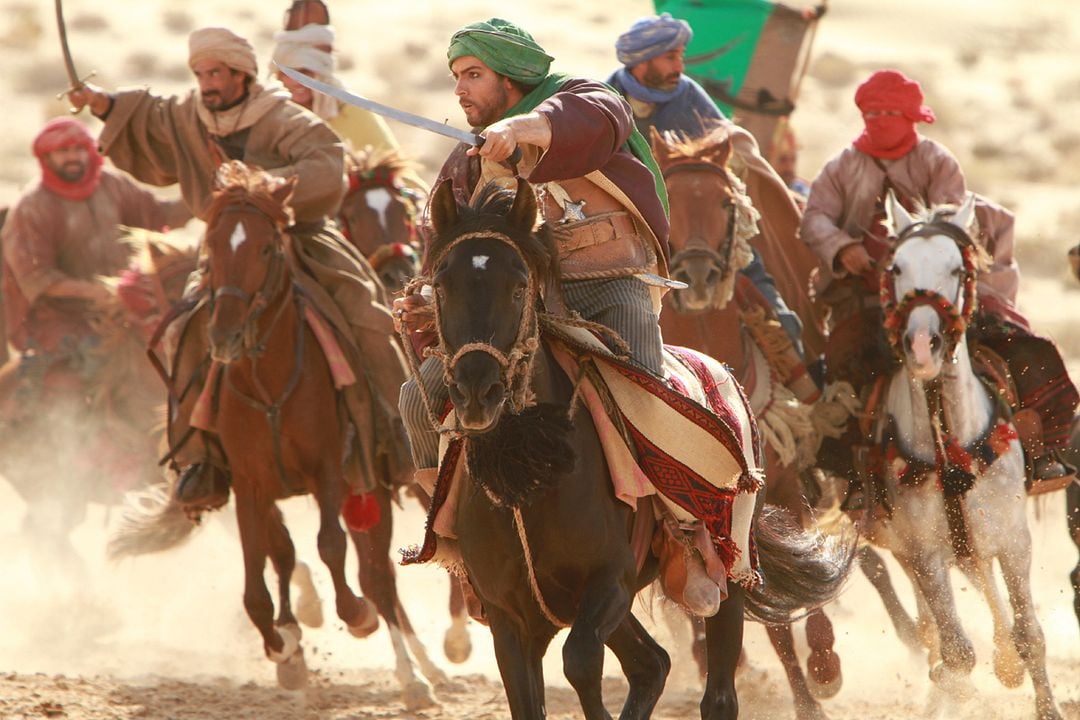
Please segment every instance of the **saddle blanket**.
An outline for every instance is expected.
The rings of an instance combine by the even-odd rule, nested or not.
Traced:
[[[666,346],[663,380],[614,356],[593,334],[580,328],[559,327],[558,337],[544,336],[569,378],[579,378],[579,362],[594,362],[605,388],[596,388],[587,375],[581,378],[578,395],[593,421],[605,453],[616,497],[636,510],[650,508],[638,504],[639,499],[655,495],[679,523],[703,522],[729,578],[748,586],[757,582],[759,575],[751,528],[758,490],[763,487],[763,472],[760,468],[760,442],[747,399],[727,368],[712,358],[685,348]],[[404,550],[402,564],[426,563],[436,555],[438,537],[456,539],[459,530],[455,522],[458,497],[463,485],[462,440],[445,433],[440,444],[441,460],[423,545]],[[609,417],[602,394],[606,390],[617,409],[618,418]],[[447,431],[456,426],[452,409],[442,424]]]

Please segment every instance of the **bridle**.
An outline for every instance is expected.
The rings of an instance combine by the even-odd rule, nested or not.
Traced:
[[[240,332],[246,356],[257,358],[265,352],[267,339],[275,323],[271,322],[260,338],[258,331],[258,324],[266,309],[283,293],[289,276],[284,251],[283,237],[279,224],[256,204],[244,202],[226,205],[210,219],[211,223],[223,214],[236,213],[252,208],[269,219],[275,232],[270,242],[272,250],[263,281],[258,290],[252,293],[234,285],[214,287],[211,273],[209,283],[209,312],[213,315],[217,300],[226,297],[234,298],[247,305],[241,324]],[[282,302],[279,306],[274,321],[279,317],[286,303]]]
[[[888,262],[881,274],[879,295],[884,319],[884,328],[890,345],[899,358],[902,354],[902,338],[910,315],[917,307],[928,306],[940,317],[946,357],[955,362],[957,348],[969,325],[977,304],[976,280],[977,272],[977,249],[971,238],[964,230],[946,221],[936,220],[929,222],[917,222],[906,228],[899,235]],[[957,244],[962,256],[962,281],[955,300],[951,300],[933,290],[920,288],[909,290],[902,298],[896,299],[895,278],[895,267],[891,259],[902,244],[914,238],[927,238],[944,234]]]
[[[703,258],[711,262],[723,276],[730,271],[734,249],[734,238],[737,217],[735,200],[733,194],[729,192],[720,207],[728,213],[727,233],[726,237],[728,241],[722,253],[706,241],[688,240],[688,246],[673,254],[668,266],[674,268],[687,261]],[[688,160],[671,165],[663,170],[663,176],[666,182],[672,175],[683,172],[708,172],[721,176],[729,185],[732,178],[727,168],[706,161]],[[720,240],[716,244],[720,247]]]
[[[482,352],[492,357],[501,367],[501,379],[506,389],[506,401],[514,412],[519,412],[535,404],[535,396],[531,387],[531,371],[539,344],[540,329],[537,310],[540,290],[533,273],[529,271],[525,303],[516,338],[508,351],[504,352],[488,342],[469,342],[454,350],[446,343],[438,292],[434,295],[432,302],[438,345],[427,349],[424,354],[440,358],[444,369],[444,379],[448,384],[453,382],[455,368],[462,357],[471,352]],[[512,238],[503,233],[488,231],[477,231],[461,235],[446,246],[430,265],[437,269],[449,253],[460,244],[469,240],[488,239],[499,241],[510,247],[528,268],[524,256]]]

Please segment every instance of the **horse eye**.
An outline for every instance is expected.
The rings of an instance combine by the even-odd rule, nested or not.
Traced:
[[[891,274],[895,277],[898,277],[901,273],[901,269],[894,264],[889,266],[888,271]]]
[[[958,267],[951,272],[954,277],[962,277],[965,273],[963,267]]]
[[[513,298],[515,301],[519,301],[523,299],[525,292],[525,286],[518,286],[513,293]]]

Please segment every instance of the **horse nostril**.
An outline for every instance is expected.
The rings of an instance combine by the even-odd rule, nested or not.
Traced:
[[[904,351],[908,353],[912,352],[913,346],[912,336],[908,333],[905,333],[902,342]]]
[[[934,334],[930,339],[930,346],[933,351],[937,351],[942,344],[942,340],[940,335]]]
[[[447,387],[449,396],[452,403],[455,407],[464,407],[465,396],[460,387],[456,382],[448,382]]]
[[[484,406],[489,407],[498,403],[502,400],[505,394],[505,386],[501,381],[497,381],[489,385],[480,398]]]

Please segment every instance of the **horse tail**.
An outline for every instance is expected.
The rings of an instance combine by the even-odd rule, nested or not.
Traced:
[[[130,493],[118,527],[108,542],[108,556],[112,559],[159,552],[177,547],[190,537],[198,522],[191,519],[185,510],[173,497],[172,485],[165,483],[160,483],[137,493]]]
[[[853,536],[830,536],[816,530],[804,530],[791,512],[773,505],[765,505],[755,524],[754,535],[764,582],[746,594],[746,612],[749,619],[768,624],[787,624],[798,617],[831,601],[838,595],[852,571],[857,539]]]

